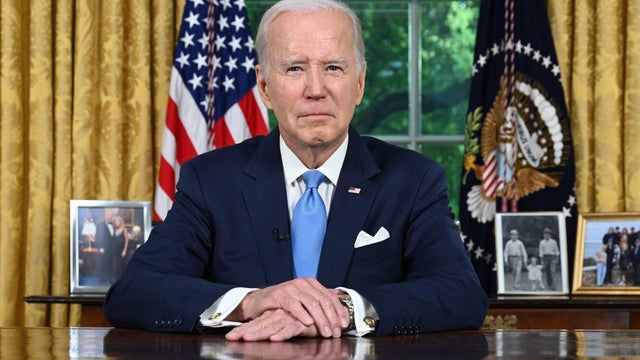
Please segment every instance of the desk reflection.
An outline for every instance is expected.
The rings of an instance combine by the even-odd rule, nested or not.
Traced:
[[[220,335],[202,335],[151,333],[144,333],[144,341],[134,339],[142,338],[139,332],[119,329],[112,329],[104,338],[104,352],[106,356],[119,358],[123,356],[139,357],[152,355],[156,358],[159,356],[210,359],[277,359],[281,360],[294,359],[325,359],[329,360],[348,359],[360,360],[377,359],[424,359],[426,353],[431,358],[450,358],[483,359],[488,353],[489,348],[485,335],[480,332],[462,332],[433,334],[426,338],[427,335],[364,338],[354,337],[345,337],[338,339],[296,339],[284,342],[228,342]]]
[[[555,331],[517,330],[504,330],[492,332],[485,332],[489,346],[489,352],[493,358],[530,358],[530,357],[551,359],[583,357],[588,358],[638,358],[640,354],[640,331],[636,330],[559,330]]]
[[[328,339],[324,341],[320,341],[317,339],[308,339],[289,342],[272,343],[264,342],[226,342],[225,349],[208,349],[206,345],[201,348],[200,354],[202,358],[217,358],[216,354],[220,354],[220,350],[224,352],[225,357],[232,359],[280,359],[284,360],[303,359],[325,359],[329,360],[350,359],[350,347],[348,343],[337,339]]]
[[[640,330],[589,331],[539,330],[460,331],[404,336],[395,336],[364,338],[346,337],[339,339],[296,339],[282,343],[260,342],[228,342],[219,334],[205,335],[191,334],[157,333],[133,330],[106,328],[0,328],[0,358],[5,359],[45,359],[90,358],[135,359],[145,358],[162,359],[363,359],[472,359],[533,358],[538,359],[618,357],[632,358],[640,356]]]

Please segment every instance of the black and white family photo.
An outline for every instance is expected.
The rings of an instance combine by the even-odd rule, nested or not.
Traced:
[[[496,246],[498,281],[498,294],[568,294],[568,280],[566,238],[563,213],[551,212],[540,212],[538,213],[502,213],[496,215]]]

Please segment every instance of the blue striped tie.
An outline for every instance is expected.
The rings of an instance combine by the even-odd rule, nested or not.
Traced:
[[[326,230],[326,222],[327,222],[325,205],[318,192],[318,187],[325,177],[319,170],[310,170],[303,174],[302,177],[306,185],[306,189],[302,196],[296,205],[293,212],[291,229],[292,235],[292,245],[295,277],[315,277],[317,273],[318,264],[324,237]]]

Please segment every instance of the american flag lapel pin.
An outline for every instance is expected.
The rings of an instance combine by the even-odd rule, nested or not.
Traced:
[[[348,190],[349,193],[356,194],[360,194],[361,190],[360,188],[354,187],[350,187]]]

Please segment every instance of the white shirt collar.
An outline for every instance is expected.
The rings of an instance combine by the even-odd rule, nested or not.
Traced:
[[[286,185],[294,185],[297,179],[305,172],[309,170],[285,143],[281,135],[280,136],[280,149]],[[318,168],[334,186],[336,186],[345,157],[348,145],[348,133],[344,141],[328,159],[325,163]]]

